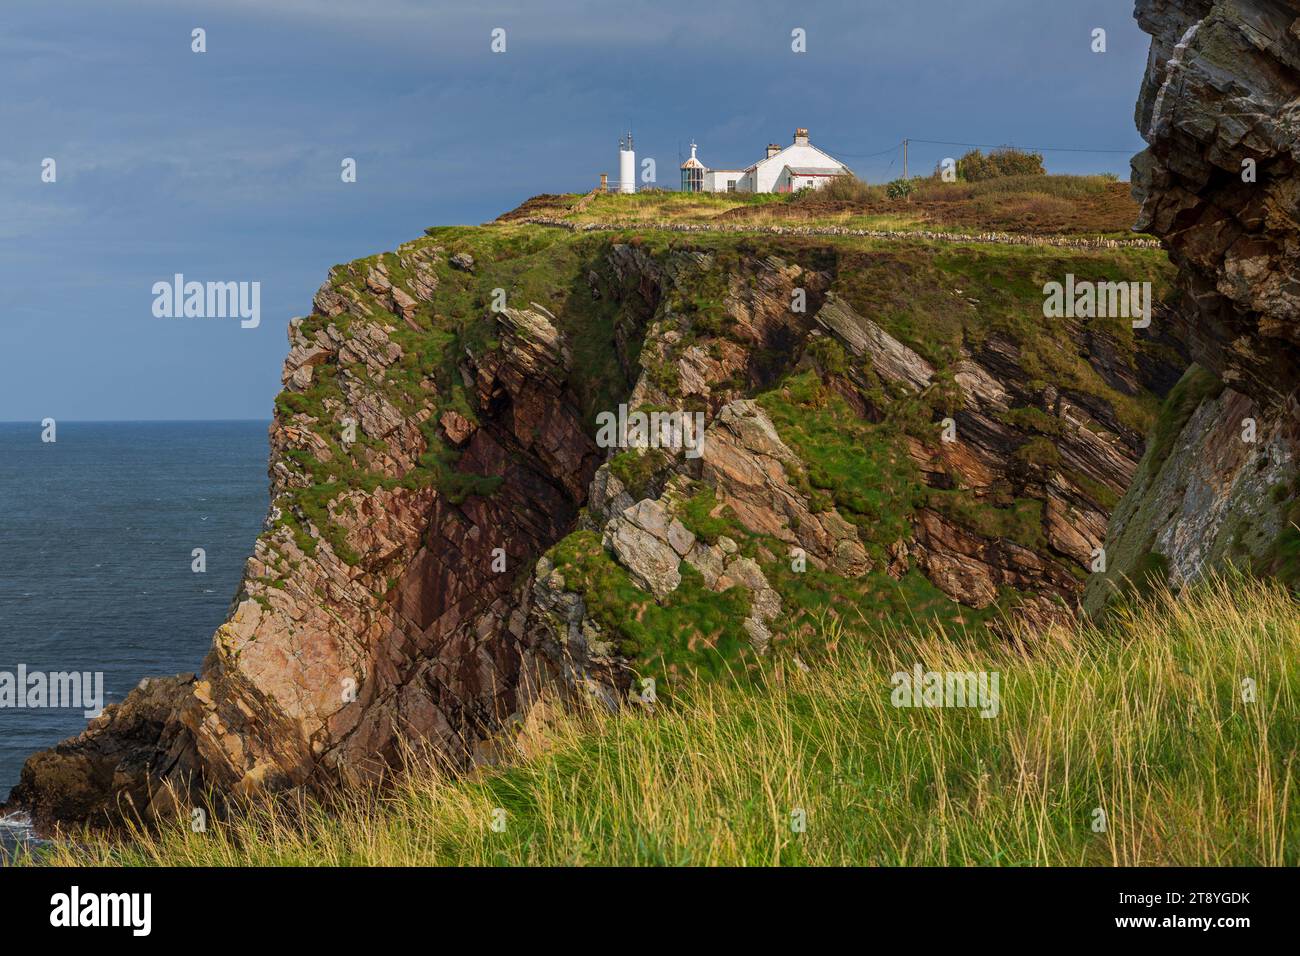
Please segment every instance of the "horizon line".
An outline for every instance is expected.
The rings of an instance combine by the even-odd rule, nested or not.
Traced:
[[[76,419],[70,418],[60,419],[56,417],[55,420],[60,424],[192,424],[219,423],[270,423],[274,418],[201,418],[147,419]],[[41,419],[23,419],[21,420],[0,420],[0,425],[35,425],[39,428]]]

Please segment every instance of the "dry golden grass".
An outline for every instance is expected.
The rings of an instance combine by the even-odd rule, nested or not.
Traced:
[[[421,764],[383,795],[365,789],[341,795],[328,806],[298,797],[257,805],[196,834],[184,823],[119,842],[86,833],[52,848],[43,858],[53,864],[200,865],[937,864],[942,865],[1294,865],[1300,861],[1300,821],[1292,791],[1300,733],[1300,605],[1280,586],[1246,579],[1214,580],[1176,599],[1167,594],[1116,610],[1104,627],[1059,628],[1034,640],[988,648],[957,635],[857,633],[828,618],[823,626],[829,650],[808,672],[777,657],[756,684],[702,684],[657,713],[568,713],[550,723],[544,749],[531,746],[509,766],[458,779]],[[918,663],[934,671],[996,671],[1000,676],[1000,710],[991,720],[970,709],[892,707],[889,677]],[[800,810],[807,830],[791,827]]]
[[[1139,211],[1127,184],[1099,176],[1007,176],[975,183],[916,179],[913,194],[907,199],[889,199],[885,187],[852,180],[838,181],[819,191],[794,194],[696,193],[650,190],[631,195],[607,194],[585,196],[537,196],[501,218],[504,222],[524,216],[542,216],[584,223],[649,224],[662,222],[770,226],[843,226],[851,228],[972,232],[988,231],[1044,235],[1127,237]]]

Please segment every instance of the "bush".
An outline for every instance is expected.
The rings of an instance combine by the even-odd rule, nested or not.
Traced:
[[[911,180],[901,178],[890,182],[886,188],[887,194],[890,199],[903,199],[909,197],[912,193],[914,189],[914,185]]]
[[[1026,152],[1009,147],[991,150],[986,156],[977,147],[959,158],[957,165],[957,178],[970,182],[976,182],[1008,176],[1037,175],[1046,175],[1042,154]]]
[[[795,201],[802,203],[835,202],[848,202],[858,204],[877,202],[884,198],[886,192],[881,186],[868,184],[853,176],[847,175],[834,178],[821,189],[801,192],[795,196]]]

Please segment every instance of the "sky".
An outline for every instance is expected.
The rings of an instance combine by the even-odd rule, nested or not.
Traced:
[[[677,186],[679,160],[694,139],[707,166],[742,167],[761,157],[767,142],[789,143],[795,126],[870,182],[898,177],[901,139],[1117,150],[1044,153],[1050,172],[1113,172],[1127,179],[1129,154],[1143,148],[1132,120],[1148,42],[1132,20],[1132,0],[718,0],[692,4],[557,0],[446,2],[389,0],[2,0],[0,21],[0,421],[269,419],[285,352],[287,321],[305,313],[331,265],[395,248],[432,225],[483,223],[538,193],[587,191],[604,171],[617,178],[617,137],[631,127],[639,159],[654,157],[661,185]],[[153,285],[179,273],[191,281],[260,282],[261,325],[244,329],[238,320],[155,317]],[[965,147],[912,143],[910,170],[925,172]],[[356,183],[341,181],[343,159],[356,160]],[[1106,53],[1092,52],[1094,28],[1106,29]],[[193,29],[206,31],[206,53],[192,52]],[[806,31],[806,53],[791,51],[794,29]],[[55,182],[41,181],[45,159],[55,159]],[[491,51],[495,29],[505,30],[505,52]]]

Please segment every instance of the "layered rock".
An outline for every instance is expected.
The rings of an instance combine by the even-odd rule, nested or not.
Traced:
[[[1135,196],[1143,203],[1139,227],[1162,237],[1178,270],[1183,294],[1177,316],[1193,359],[1227,388],[1206,387],[1203,371],[1187,380],[1181,407],[1167,409],[1161,456],[1144,463],[1141,479],[1118,512],[1109,536],[1116,556],[1107,581],[1093,584],[1088,603],[1094,607],[1138,572],[1155,573],[1177,586],[1230,562],[1265,572],[1294,574],[1284,557],[1294,530],[1300,426],[1300,168],[1300,7],[1280,0],[1138,0],[1137,22],[1153,39],[1136,115],[1137,126],[1150,146],[1133,161]]]
[[[734,324],[728,336],[700,336],[699,315],[676,307],[672,287],[700,282],[700,273],[717,269],[712,255],[691,252],[648,269],[662,285],[664,305],[652,320],[631,408],[696,403],[708,410],[709,422],[697,461],[677,449],[633,450],[640,489],[633,489],[607,464],[598,469],[588,504],[589,527],[600,532],[608,557],[659,603],[671,600],[689,566],[712,592],[740,586],[750,602],[743,628],[753,649],[766,649],[785,621],[781,596],[769,579],[775,566],[792,559],[848,580],[879,572],[896,579],[918,572],[954,601],[976,609],[1001,607],[1034,626],[1073,614],[1086,577],[1104,537],[1110,506],[1129,484],[1143,449],[1143,430],[1125,422],[1115,402],[1172,384],[1179,372],[1177,351],[1124,348],[1107,326],[1082,323],[1055,329],[1052,336],[1079,342],[1079,356],[1114,397],[1108,398],[1082,388],[1034,384],[1024,372],[1023,345],[1010,335],[992,335],[963,344],[941,376],[933,364],[835,293],[835,271],[809,269],[773,256],[745,261],[729,278],[723,303]],[[952,442],[940,440],[942,412],[901,441],[926,503],[913,511],[909,527],[874,558],[866,546],[874,536],[846,517],[810,484],[811,468],[787,442],[760,403],[741,396],[774,380],[761,358],[764,343],[779,341],[788,355],[784,370],[816,368],[828,341],[847,355],[844,369],[821,369],[829,393],[843,395],[867,421],[887,420],[910,401],[925,408],[939,390],[954,395]],[[737,544],[723,535],[713,544],[695,539],[685,527],[685,499],[703,493],[715,504],[713,514],[726,513],[757,545],[762,562],[737,553]],[[604,586],[588,581],[589,594],[569,576],[558,573],[550,600],[583,610],[582,629],[612,641],[588,606]],[[1013,532],[999,530],[997,521],[971,522],[971,513],[1005,514],[1014,510],[1030,514]],[[806,283],[816,300],[805,313],[790,309],[791,295]],[[1042,449],[1044,461],[1027,452]]]
[[[540,553],[573,526],[597,463],[597,451],[567,391],[571,359],[545,307],[509,308],[496,317],[496,346],[461,362],[459,375],[474,389],[477,417],[449,409],[436,418],[449,443],[461,449],[452,472],[491,481],[491,493],[457,494],[419,477],[431,447],[432,404],[418,400],[409,408],[387,380],[399,372],[404,350],[390,337],[410,298],[432,296],[437,276],[414,268],[403,291],[380,263],[355,284],[333,280],[317,295],[311,334],[302,320],[291,322],[284,395],[302,394],[322,367],[333,373],[338,394],[313,415],[282,404],[271,430],[272,512],[249,560],[239,594],[197,677],[145,683],[91,724],[86,733],[28,761],[12,798],[45,826],[56,820],[106,822],[169,811],[207,789],[238,794],[372,776],[399,762],[404,741],[422,740],[454,762],[487,757],[493,735],[557,679],[564,685],[563,649],[536,647],[523,632],[527,571]],[[340,489],[317,511],[306,506],[323,475],[361,465],[373,485]],[[413,259],[427,265],[427,250]]]
[[[998,326],[965,335],[938,358],[889,325],[891,310],[839,292],[861,282],[844,248],[797,241],[786,248],[657,245],[569,235],[562,253],[520,251],[553,277],[501,308],[494,292],[515,274],[500,248],[534,226],[491,226],[478,235],[425,240],[333,271],[307,318],[294,321],[271,438],[272,508],[231,611],[198,675],[147,683],[73,739],[29,760],[13,798],[45,825],[58,820],[104,822],[171,812],[206,793],[239,794],[374,778],[400,762],[408,742],[426,744],[453,766],[496,758],[515,723],[542,697],[586,694],[618,707],[657,654],[675,679],[703,654],[720,667],[780,651],[800,611],[788,576],[805,571],[881,593],[906,577],[967,608],[1003,611],[1033,621],[1071,613],[1110,506],[1135,470],[1143,436],[1120,408],[1177,376],[1167,360],[1095,323],[1056,328],[1033,344]],[[616,404],[702,416],[700,447],[598,447],[592,414]],[[832,410],[840,427],[866,429],[870,450],[844,444],[867,471],[879,466],[900,482],[899,501],[881,500],[869,480],[817,459]],[[977,300],[944,289],[934,308],[979,319]],[[674,646],[637,646],[641,618],[653,619]],[[1044,381],[1047,347],[1070,380]],[[898,271],[907,276],[935,255],[922,247]]]
[[[832,507],[815,513],[808,497],[792,486],[789,475],[802,469],[804,464],[780,438],[771,420],[753,401],[739,400],[724,406],[706,435],[701,478],[713,487],[718,501],[731,509],[745,529],[799,547],[817,567],[828,567],[841,574],[855,578],[869,570],[870,561],[854,527]]]

